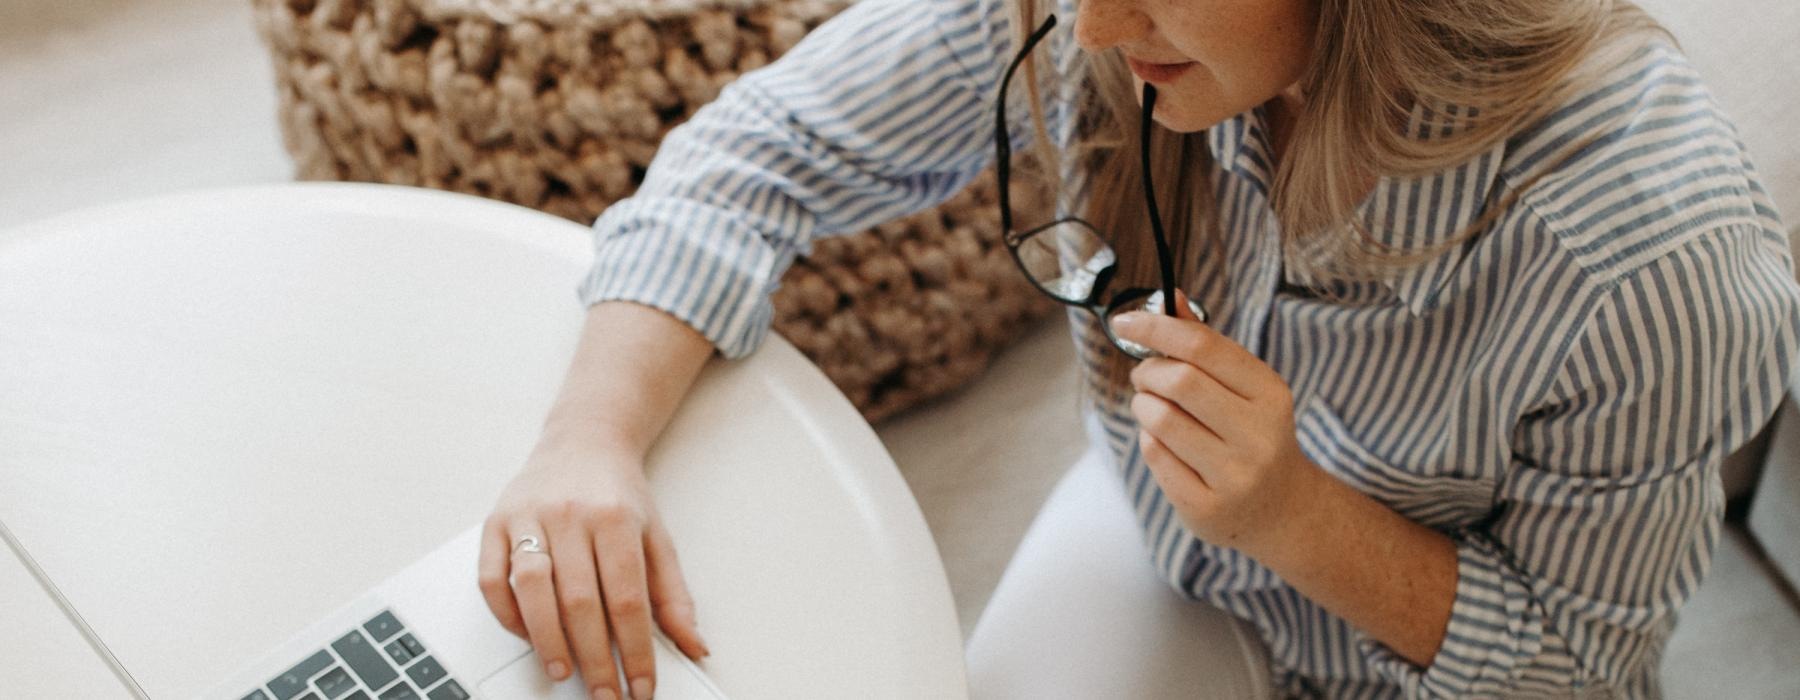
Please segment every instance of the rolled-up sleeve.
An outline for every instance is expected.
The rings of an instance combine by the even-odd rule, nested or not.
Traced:
[[[765,338],[773,316],[770,297],[788,266],[819,236],[860,230],[937,205],[965,187],[991,162],[994,93],[1012,42],[1002,0],[862,0],[819,26],[779,60],[741,77],[688,121],[667,134],[636,195],[610,206],[594,224],[596,257],[578,292],[584,304],[623,299],[662,309],[698,330],[727,357],[746,356]]]
[[[1750,438],[1772,415],[1793,375],[1800,303],[1783,237],[1754,226],[1710,232],[1641,267],[1597,297],[1593,314],[1573,337],[1546,397],[1522,416],[1513,434],[1513,468],[1496,487],[1501,511],[1488,523],[1454,532],[1459,552],[1459,580],[1452,612],[1440,650],[1428,668],[1417,668],[1370,641],[1362,646],[1373,662],[1415,697],[1458,697],[1591,691],[1629,696],[1649,690],[1635,686],[1673,623],[1673,613],[1696,589],[1708,571],[1721,525],[1724,498],[1717,471],[1724,457]]]

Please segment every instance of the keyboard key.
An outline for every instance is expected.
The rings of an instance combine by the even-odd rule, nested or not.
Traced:
[[[327,698],[334,700],[347,693],[356,689],[356,682],[342,667],[334,667],[318,677],[315,681],[315,687]]]
[[[444,670],[435,658],[427,656],[421,659],[407,670],[407,674],[415,684],[421,687],[429,687],[441,679],[446,675]]]
[[[415,690],[404,681],[397,684],[393,687],[383,692],[379,695],[380,700],[422,700]]]
[[[369,696],[361,690],[357,690],[342,700],[370,700]]]
[[[403,666],[417,656],[405,647],[400,640],[395,640],[387,645],[386,650],[389,656],[392,658],[396,665]]]
[[[242,697],[241,700],[270,700],[270,696],[262,689],[257,689]]]
[[[428,693],[428,700],[468,700],[471,696],[454,680],[449,680]]]
[[[402,626],[392,613],[385,610],[365,623],[364,628],[377,643],[383,643],[401,631]]]
[[[311,678],[332,665],[332,660],[329,654],[322,650],[317,652],[266,684],[276,700],[290,700],[308,689],[308,682]]]
[[[309,692],[304,695],[295,700],[321,700],[318,694],[313,692]]]
[[[424,646],[409,633],[401,637],[399,641],[414,657],[421,656],[426,653]]]
[[[384,687],[398,677],[398,673],[367,640],[359,630],[354,629],[333,643],[332,647],[356,675],[367,687],[374,688]]]

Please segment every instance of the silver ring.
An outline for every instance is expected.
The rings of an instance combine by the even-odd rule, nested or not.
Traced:
[[[512,553],[515,554],[523,552],[534,553],[545,553],[540,541],[536,536],[525,536],[518,539],[513,548]]]

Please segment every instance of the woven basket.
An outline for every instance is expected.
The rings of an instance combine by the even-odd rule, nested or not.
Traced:
[[[715,97],[726,83],[786,52],[815,26],[850,4],[837,0],[252,0],[259,32],[272,54],[284,141],[302,179],[371,181],[440,188],[505,200],[590,224],[605,208],[635,191],[664,134]],[[986,368],[991,356],[1055,306],[1025,283],[1000,242],[991,172],[938,208],[853,235],[822,239],[789,270],[774,298],[774,328],[813,360],[872,422],[958,386]]]

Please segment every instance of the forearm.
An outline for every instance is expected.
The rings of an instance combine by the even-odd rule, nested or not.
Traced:
[[[635,302],[607,301],[589,306],[577,348],[558,395],[544,423],[545,439],[588,443],[643,454],[661,433],[715,348],[706,338],[673,316]]]
[[[1298,592],[1382,643],[1397,654],[1422,668],[1431,664],[1444,637],[1456,595],[1458,579],[1458,556],[1455,542],[1447,536],[1408,519],[1310,464],[1298,511],[1248,554],[1270,568]]]

